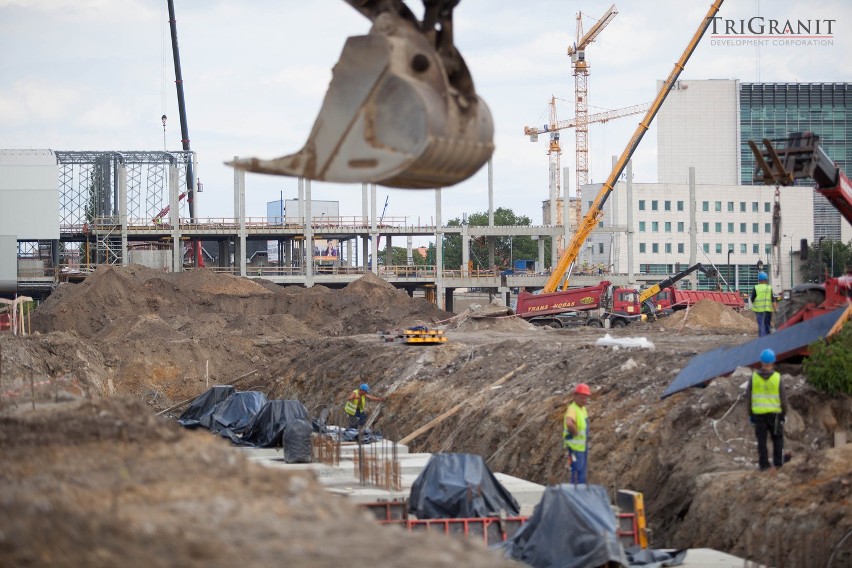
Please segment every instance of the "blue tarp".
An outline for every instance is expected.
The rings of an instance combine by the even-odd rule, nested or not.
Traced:
[[[841,307],[834,311],[738,346],[721,348],[695,356],[677,376],[667,388],[661,398],[665,398],[671,395],[691,387],[703,384],[717,377],[730,374],[738,367],[748,367],[758,363],[760,354],[766,348],[772,349],[780,361],[785,355],[793,353],[824,337],[847,308]]]
[[[613,564],[627,567],[628,561],[617,536],[617,522],[603,487],[594,485],[564,485],[548,486],[529,520],[502,546],[507,557],[536,568],[583,568]]]

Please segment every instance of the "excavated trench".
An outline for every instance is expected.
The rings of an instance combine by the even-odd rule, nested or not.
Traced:
[[[282,289],[206,273],[180,278],[135,267],[98,274],[76,289],[64,287],[35,313],[34,325],[43,335],[1,339],[4,375],[20,388],[30,375],[73,375],[77,385],[95,396],[126,395],[143,400],[157,411],[203,392],[209,384],[226,383],[253,370],[238,388],[263,390],[269,398],[299,398],[311,412],[341,407],[347,392],[366,380],[388,402],[370,407],[378,410],[375,428],[406,435],[462,402],[463,409],[410,443],[411,451],[476,453],[485,457],[490,468],[546,485],[566,481],[561,447],[561,418],[574,384],[586,381],[594,390],[590,405],[590,480],[609,489],[630,488],[644,493],[653,546],[708,547],[758,559],[808,557],[852,561],[852,546],[832,549],[852,527],[849,478],[852,471],[852,445],[832,449],[834,431],[850,430],[852,407],[849,398],[820,395],[806,383],[798,366],[783,367],[792,407],[785,434],[794,459],[775,476],[756,472],[756,448],[739,393],[746,373],[714,381],[709,386],[659,400],[665,387],[692,355],[722,345],[746,341],[744,322],[719,334],[720,318],[703,323],[698,315],[688,323],[635,326],[612,334],[647,337],[657,347],[652,351],[594,347],[603,331],[584,329],[549,330],[519,326],[517,321],[449,321],[447,345],[413,346],[380,342],[374,331],[402,325],[432,325],[451,316],[420,300],[414,300],[369,276],[342,291]],[[512,370],[513,376],[497,389],[489,386]]]

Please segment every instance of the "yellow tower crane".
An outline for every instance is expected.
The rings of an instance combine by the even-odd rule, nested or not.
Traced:
[[[550,122],[540,128],[524,126],[524,134],[529,136],[531,142],[537,142],[539,134],[550,133],[550,138],[548,149],[550,182],[556,198],[559,199],[561,194],[561,149],[559,141],[559,131],[565,129],[587,127],[588,124],[599,123],[605,123],[610,120],[646,112],[650,107],[651,102],[593,114],[586,114],[584,118],[575,117],[569,120],[559,121],[557,117],[556,106],[556,98],[552,96],[549,104],[550,110]],[[561,216],[551,211],[551,220],[555,220],[555,225],[560,225],[564,222]],[[579,206],[576,211],[575,226],[579,226],[581,215]],[[565,199],[563,203],[567,203],[568,196],[566,191]],[[579,198],[579,185],[576,189]],[[562,249],[561,242],[558,249]]]
[[[618,12],[613,4],[595,24],[584,35],[582,12],[577,12],[576,42],[567,48],[567,55],[571,57],[575,80],[575,118],[578,122],[575,128],[576,151],[576,192],[584,185],[588,183],[588,80],[590,66],[586,58],[585,50],[614,18]]]

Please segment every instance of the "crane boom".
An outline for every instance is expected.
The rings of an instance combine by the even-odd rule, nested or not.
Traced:
[[[666,80],[647,112],[643,120],[638,126],[607,179],[600,190],[552,272],[544,288],[544,292],[554,292],[576,260],[583,245],[603,216],[603,207],[614,187],[615,182],[621,174],[635,151],[667,96],[722,4],[724,0],[715,0]],[[563,287],[567,289],[567,278]]]
[[[578,36],[582,31],[582,13],[578,13],[578,25],[577,29],[578,35],[576,44],[568,47],[567,53],[570,57],[575,53],[582,50],[595,40],[601,32],[618,13],[614,3],[607,11],[592,27],[582,38]]]
[[[531,137],[531,141],[535,141],[538,135],[544,133],[573,128],[582,123],[589,124],[607,121],[644,112],[650,108],[651,103],[644,103],[642,104],[588,115],[584,118],[580,117],[575,117],[571,119],[560,121],[552,120],[550,124],[544,126],[540,129],[537,127],[524,126],[524,134]]]

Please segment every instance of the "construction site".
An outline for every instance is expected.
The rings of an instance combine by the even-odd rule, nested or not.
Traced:
[[[586,30],[578,12],[575,40],[568,49],[575,80],[575,119],[559,121],[553,96],[548,125],[523,128],[532,141],[547,134],[550,185],[540,227],[494,224],[493,122],[452,39],[453,1],[425,2],[421,21],[399,0],[347,1],[374,24],[368,36],[349,38],[308,141],[302,151],[271,160],[234,157],[234,218],[202,219],[193,210],[200,185],[187,131],[172,1],[168,2],[182,129],[182,152],[0,151],[0,204],[14,212],[0,236],[0,566],[342,566],[537,566],[826,567],[852,566],[852,389],[847,375],[852,321],[852,268],[823,254],[823,240],[843,242],[852,227],[852,186],[830,136],[806,130],[748,136],[748,184],[739,177],[740,158],[724,148],[702,163],[678,162],[676,182],[665,178],[670,156],[661,151],[659,184],[634,184],[631,158],[658,112],[668,122],[692,92],[740,93],[738,83],[679,82],[680,75],[723,3],[715,0],[652,102],[590,115],[586,49],[619,12],[612,6]],[[602,184],[589,180],[588,125],[637,114],[645,115]],[[440,210],[448,188],[469,178],[488,163],[488,225],[445,224]],[[436,192],[430,224],[390,220],[377,213],[376,185]],[[265,219],[246,216],[246,172],[298,178],[299,195],[286,210],[283,192]],[[311,182],[361,183],[362,211],[350,216],[311,195]],[[503,236],[535,238],[539,258],[501,266],[494,244]],[[575,194],[563,180],[559,131],[575,129]],[[56,202],[58,219],[33,218],[18,196],[40,191]],[[432,237],[435,264],[412,263],[412,240]],[[407,237],[407,265],[392,265],[393,238]],[[461,266],[444,267],[448,238],[459,239]],[[805,275],[809,240],[818,242],[818,276]],[[659,146],[683,150],[677,127],[661,131]],[[389,111],[408,118],[406,136],[391,135]],[[473,242],[486,243],[487,270],[473,267]],[[830,359],[833,390],[816,376]],[[17,255],[5,257],[5,242],[16,243]],[[669,241],[653,241],[661,223]]]

